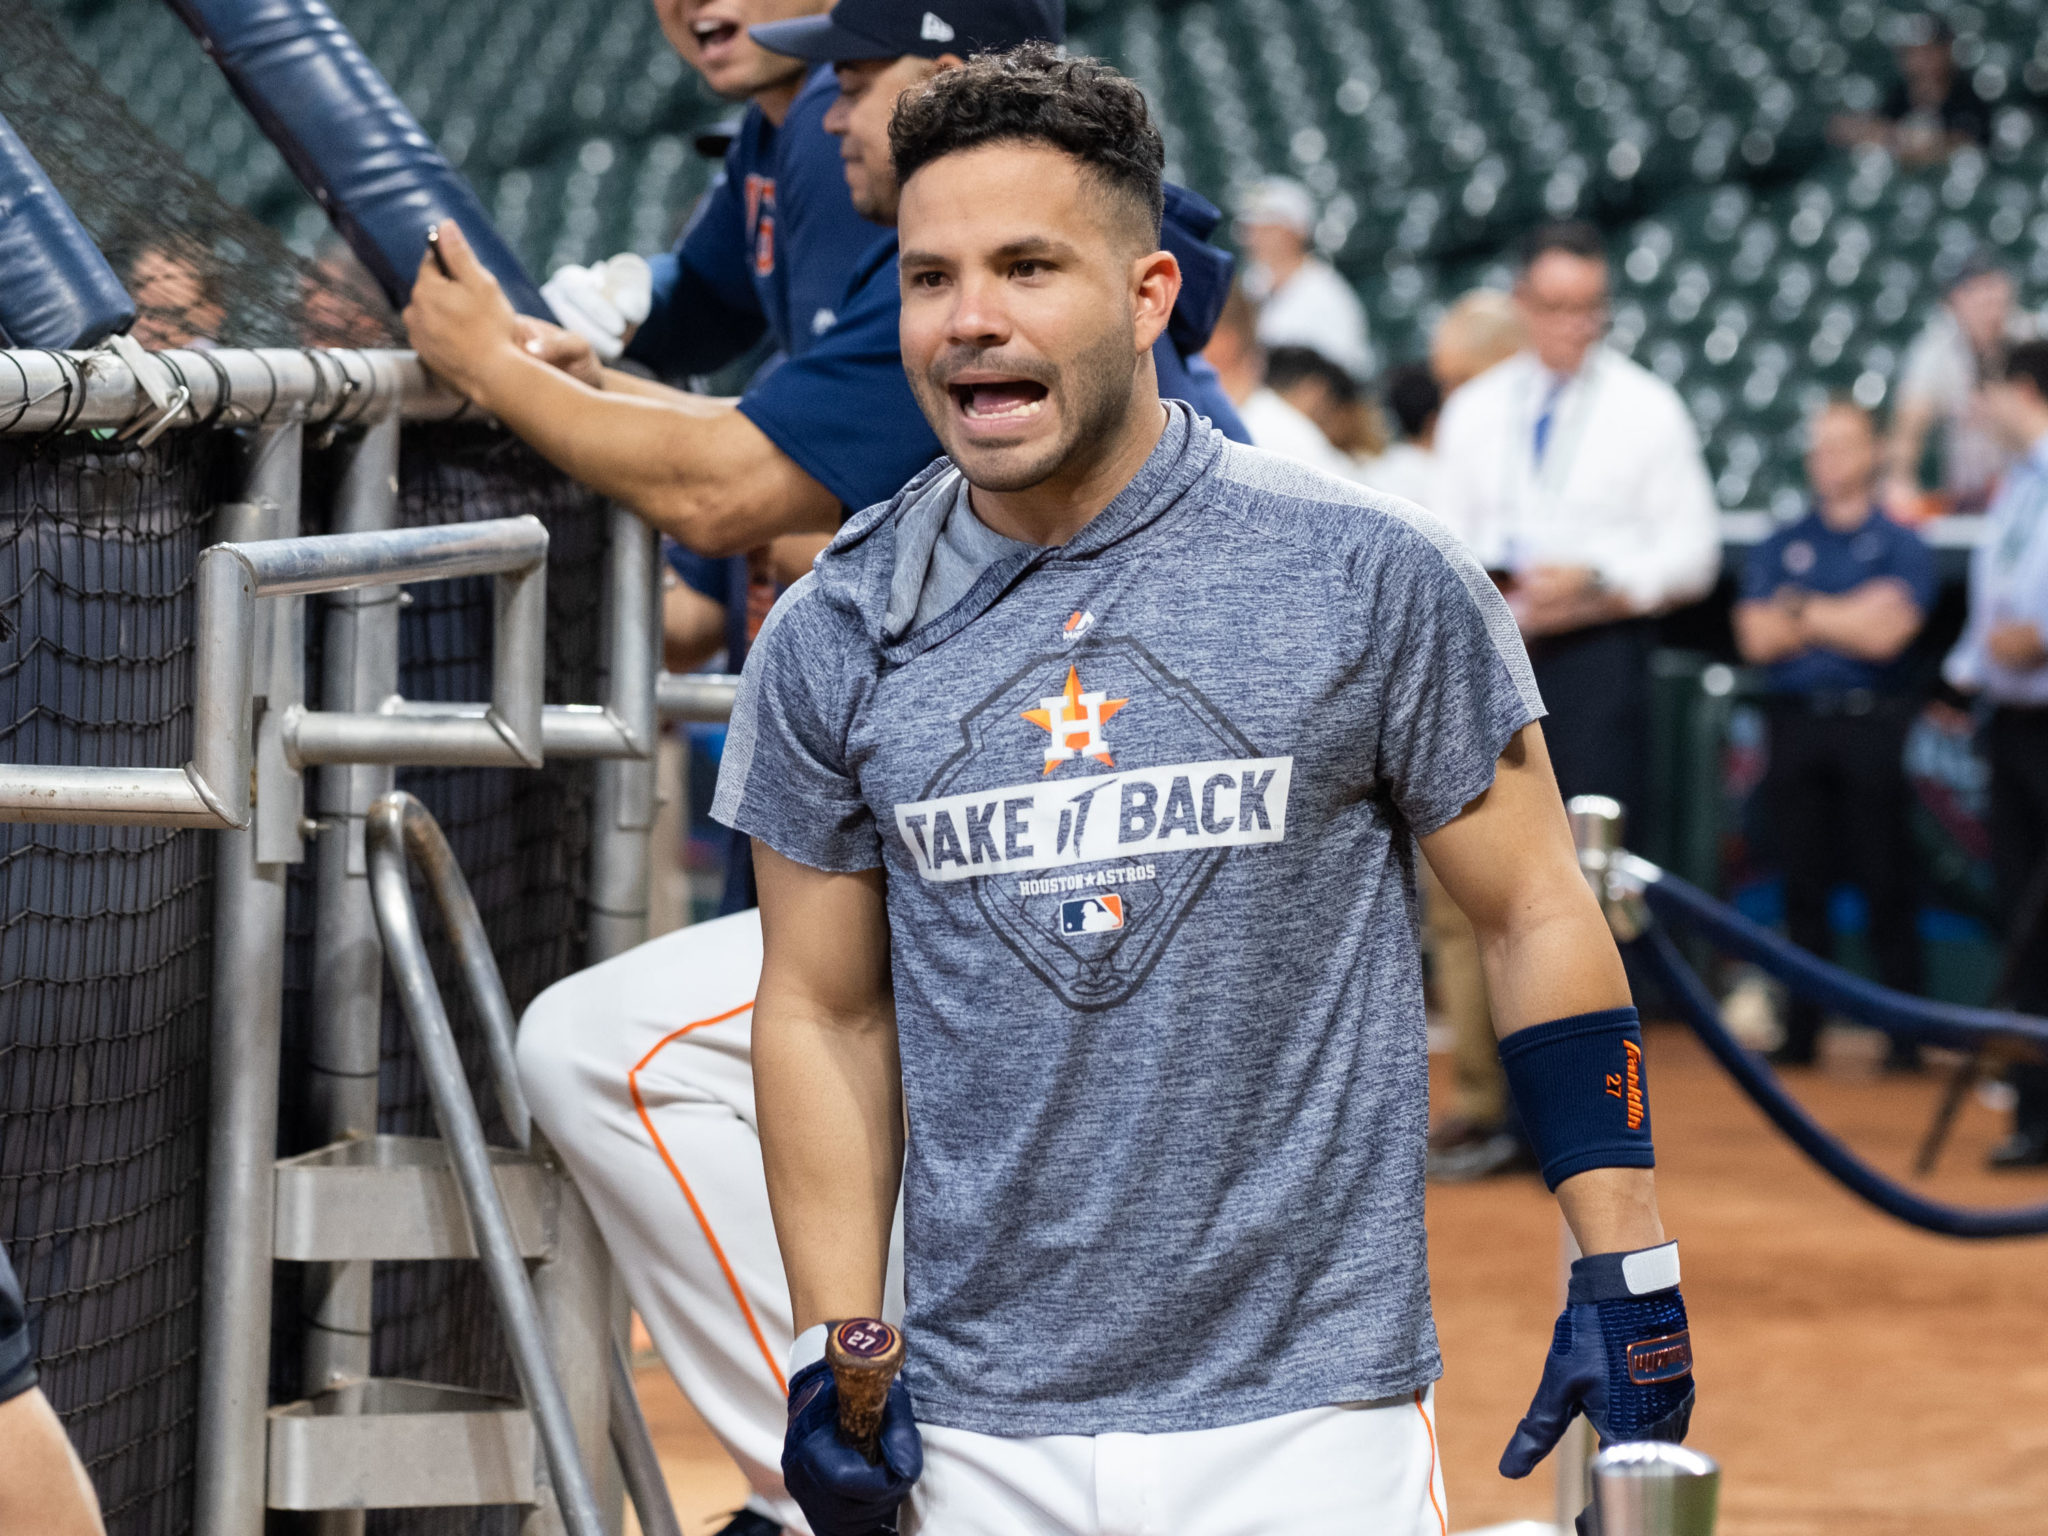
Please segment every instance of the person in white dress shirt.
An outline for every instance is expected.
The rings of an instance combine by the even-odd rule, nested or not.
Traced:
[[[1514,296],[1530,338],[1528,348],[1459,389],[1444,406],[1436,437],[1438,471],[1431,509],[1465,540],[1502,585],[1525,637],[1546,707],[1545,738],[1563,794],[1610,794],[1641,820],[1646,812],[1653,618],[1706,594],[1716,578],[1720,556],[1716,507],[1695,428],[1675,390],[1601,341],[1608,321],[1608,267],[1598,232],[1582,223],[1546,225],[1526,240]]]
[[[1366,314],[1356,292],[1335,269],[1312,250],[1317,205],[1306,187],[1286,178],[1271,178],[1257,184],[1239,210],[1235,231],[1247,262],[1243,280],[1248,297],[1258,306],[1258,339],[1266,348],[1292,345],[1309,347],[1344,368],[1361,383],[1375,372]]]
[[[1991,768],[1989,826],[1998,908],[2012,926],[2009,1005],[2024,1012],[2048,1013],[2048,915],[2033,909],[2034,882],[2048,857],[2048,340],[2014,345],[2004,363],[2003,377],[1980,390],[1985,415],[2017,457],[1988,510],[1985,536],[1974,551],[1969,576],[1969,610],[1963,634],[1943,665],[1946,681],[1991,706],[1982,744]],[[2037,1167],[2048,1163],[2048,1067],[2029,1064],[2011,1070],[2017,1093],[2012,1136],[1991,1155],[1994,1167]]]

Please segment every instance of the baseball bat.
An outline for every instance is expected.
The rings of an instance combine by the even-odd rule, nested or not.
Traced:
[[[880,1462],[879,1436],[888,1390],[904,1360],[905,1348],[900,1330],[880,1320],[863,1318],[837,1322],[828,1331],[826,1358],[837,1388],[839,1430],[872,1465]]]

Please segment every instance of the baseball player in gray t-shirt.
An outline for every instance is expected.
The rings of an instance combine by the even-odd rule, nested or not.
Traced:
[[[752,1039],[761,1145],[797,1330],[783,1472],[817,1536],[864,1536],[905,1519],[924,1533],[1442,1532],[1430,1390],[1441,1368],[1428,1302],[1422,1183],[1427,1086],[1414,890],[1417,845],[1478,928],[1511,1081],[1546,1173],[1585,1252],[1538,1394],[1502,1466],[1526,1473],[1582,1409],[1607,1439],[1682,1436],[1691,1402],[1689,1335],[1654,1197],[1641,1045],[1618,956],[1579,870],[1540,737],[1541,706],[1509,612],[1478,566],[1417,509],[1228,442],[1181,406],[1161,406],[1148,354],[1179,286],[1173,257],[1156,249],[1161,149],[1137,89],[1105,67],[1027,48],[948,72],[898,107],[891,135],[902,200],[903,362],[949,458],[855,519],[774,610],[748,661],[714,813],[756,840],[765,950]],[[863,1455],[850,1359],[826,1365],[828,1325],[878,1316],[900,1179],[906,1225],[907,1363]],[[840,1351],[878,1351],[894,1334],[882,1323],[829,1331]]]

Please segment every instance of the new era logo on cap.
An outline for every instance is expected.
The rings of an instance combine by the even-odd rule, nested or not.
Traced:
[[[976,0],[965,6],[958,0],[936,0],[948,7],[946,14],[930,8],[935,0],[838,0],[827,14],[793,18],[749,28],[750,37],[772,51],[819,62],[885,60],[907,55],[937,57],[948,52],[966,56],[979,51],[1001,51],[1033,40],[1056,44],[1064,40],[1064,0]]]

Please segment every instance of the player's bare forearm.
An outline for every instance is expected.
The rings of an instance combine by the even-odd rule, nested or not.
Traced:
[[[103,1526],[94,1489],[59,1419],[40,1390],[32,1388],[0,1404],[0,1446],[6,1446],[5,1462],[0,1462],[0,1533],[34,1533],[38,1536],[102,1536]]]
[[[789,532],[828,531],[837,526],[838,501],[777,448],[751,421],[729,405],[651,385],[660,394],[596,391],[516,350],[505,350],[489,359],[476,377],[477,402],[563,471],[602,494],[625,503],[658,528],[701,554],[720,556],[741,553]]]
[[[1451,822],[1421,840],[1422,850],[1451,896],[1474,924],[1492,1001],[1496,1033],[1501,1036],[1556,1018],[1628,1005],[1627,982],[1611,934],[1581,870],[1538,724],[1521,729],[1500,756],[1493,785]]]
[[[904,1141],[903,1099],[888,965],[889,937],[880,870],[835,875],[795,863],[756,842],[755,866],[760,898],[765,960],[751,1028],[756,1103],[770,1206],[789,1283],[796,1330],[833,1319],[880,1315],[891,1228],[900,1180]]]
[[[452,222],[443,226],[440,247],[449,271],[440,272],[431,254],[423,259],[404,318],[413,343],[428,369],[503,422],[557,467],[600,493],[625,504],[684,544],[707,555],[737,554],[784,534],[836,527],[838,500],[738,411],[656,386],[658,393],[602,391],[562,371],[523,344],[523,324]]]
[[[603,390],[608,393],[636,396],[666,403],[684,414],[709,418],[730,409],[736,404],[735,398],[695,394],[619,369],[605,368],[601,375]]]
[[[1499,759],[1493,784],[1456,819],[1421,840],[1423,853],[1451,896],[1472,921],[1480,946],[1498,1037],[1556,1019],[1629,1006],[1628,984],[1612,935],[1580,868],[1539,725],[1518,732]],[[1652,1174],[1647,1169],[1600,1168],[1564,1180],[1557,1189],[1559,1203],[1583,1250],[1590,1253],[1638,1248],[1662,1241]]]

